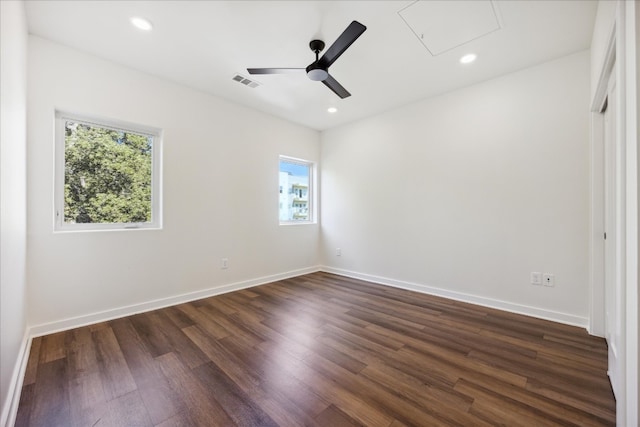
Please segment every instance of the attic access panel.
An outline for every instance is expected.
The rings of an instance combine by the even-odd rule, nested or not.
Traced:
[[[455,1],[438,0],[422,1],[418,0],[398,12],[400,16],[424,46],[432,55],[436,56],[489,34],[500,29],[501,25],[498,16],[496,6],[492,0],[477,0]]]

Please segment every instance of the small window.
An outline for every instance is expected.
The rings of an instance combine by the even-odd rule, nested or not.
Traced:
[[[58,113],[56,119],[56,176],[55,199],[56,231],[144,228],[161,228],[160,177],[160,131],[142,126],[119,123],[62,113]]]
[[[313,162],[281,156],[279,164],[279,219],[281,224],[306,223],[314,223],[313,197],[314,185],[313,179],[314,171]]]

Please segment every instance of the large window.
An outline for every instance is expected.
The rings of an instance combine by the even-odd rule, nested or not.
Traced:
[[[56,230],[86,230],[140,228],[157,228],[161,226],[160,181],[160,134],[158,130],[136,125],[118,123],[61,113],[56,115],[56,184],[55,193],[56,205]]]
[[[279,164],[279,219],[281,224],[306,223],[310,223],[314,222],[313,189],[314,184],[313,180],[314,174],[313,163],[308,161],[281,156]]]

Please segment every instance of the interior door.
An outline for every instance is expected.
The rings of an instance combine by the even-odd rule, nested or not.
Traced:
[[[622,324],[621,320],[623,312],[622,299],[619,242],[620,237],[618,230],[620,223],[620,218],[618,218],[620,196],[617,191],[620,187],[618,172],[618,145],[616,141],[617,133],[617,91],[615,65],[609,81],[606,109],[604,113],[604,156],[605,166],[604,171],[605,181],[604,185],[605,195],[605,263],[605,308],[606,338],[608,345],[608,373],[615,396],[619,398],[622,385],[623,386],[619,368],[621,354]]]

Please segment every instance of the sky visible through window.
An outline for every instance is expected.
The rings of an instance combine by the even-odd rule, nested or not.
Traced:
[[[309,173],[308,166],[302,165],[280,160],[280,171],[289,173],[294,176],[308,176]]]

